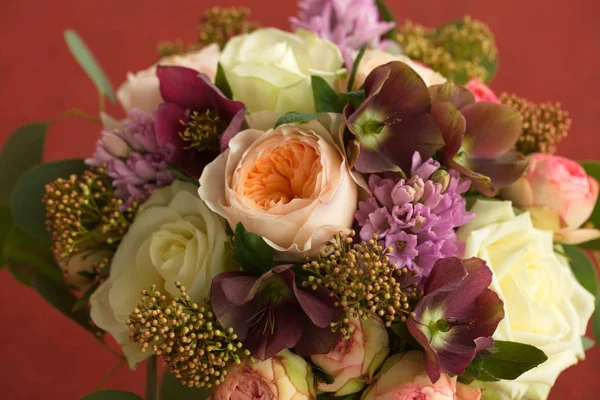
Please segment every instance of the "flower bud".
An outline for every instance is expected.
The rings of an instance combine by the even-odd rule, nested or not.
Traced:
[[[112,257],[112,252],[108,250],[92,250],[85,250],[70,257],[66,260],[60,262],[60,265],[64,273],[64,278],[66,283],[75,287],[80,290],[85,291],[93,281],[92,276],[96,274],[96,266],[103,261]]]
[[[349,339],[342,338],[333,350],[323,355],[312,355],[311,360],[326,373],[334,377],[334,382],[330,384],[319,382],[316,389],[326,392],[335,392],[334,396],[344,396],[361,391],[371,380],[389,353],[389,344],[387,332],[381,318],[370,316],[365,320],[358,318],[351,318],[348,323],[353,330]]]
[[[447,171],[443,170],[437,170],[437,171],[433,173],[430,179],[431,180],[440,184],[441,184],[442,189],[441,190],[442,193],[445,192],[449,185],[450,180],[450,176]]]

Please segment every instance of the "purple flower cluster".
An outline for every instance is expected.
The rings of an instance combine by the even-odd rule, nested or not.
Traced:
[[[395,24],[381,21],[377,7],[374,0],[303,0],[298,3],[301,11],[298,18],[294,17],[291,20],[293,29],[303,28],[312,31],[320,37],[336,44],[341,49],[348,71],[353,67],[353,53],[367,43],[377,48],[382,35],[394,28]]]
[[[133,201],[144,202],[155,188],[167,186],[173,182],[174,177],[170,172],[165,170],[167,165],[165,151],[158,146],[154,126],[154,121],[151,116],[139,110],[131,110],[128,115],[128,120],[119,128],[104,130],[96,145],[94,156],[86,160],[87,164],[93,166],[106,165],[106,174],[112,178],[116,197],[124,200],[124,207],[128,207]]]
[[[355,217],[360,227],[360,235],[363,240],[369,240],[377,233],[380,245],[393,248],[388,258],[399,268],[407,267],[409,270],[416,271],[420,277],[427,277],[436,261],[443,258],[456,256],[461,253],[454,229],[470,221],[475,216],[466,210],[466,200],[460,195],[470,188],[470,180],[461,179],[459,173],[453,170],[448,171],[440,170],[440,164],[432,159],[422,162],[420,154],[415,152],[412,162],[411,177],[407,179],[397,178],[384,178],[374,174],[369,177],[369,186],[373,196],[360,203]]]

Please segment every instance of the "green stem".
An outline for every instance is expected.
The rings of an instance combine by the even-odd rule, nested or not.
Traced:
[[[146,385],[146,400],[158,400],[158,388],[157,365],[157,358],[155,354],[149,358],[147,362]]]
[[[94,390],[94,391],[98,391],[102,389],[102,388],[113,375],[122,367],[126,360],[125,358],[121,358],[117,364],[107,373],[97,385]]]
[[[49,123],[53,123],[58,122],[71,116],[76,116],[81,118],[101,125],[102,123],[100,118],[94,116],[84,112],[78,109],[70,109],[60,114],[52,120],[49,121]]]

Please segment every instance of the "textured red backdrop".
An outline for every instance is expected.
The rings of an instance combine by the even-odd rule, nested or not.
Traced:
[[[90,1],[45,0],[0,0],[0,37],[2,41],[0,53],[0,145],[11,131],[27,121],[49,119],[74,106],[91,113],[97,110],[97,97],[94,88],[74,61],[63,43],[62,31],[69,27],[76,29],[94,51],[115,86],[122,81],[127,71],[144,68],[155,61],[155,45],[159,40],[181,38],[190,42],[194,36],[196,19],[210,5],[243,5],[252,8],[254,18],[264,24],[287,29],[289,16],[297,11],[293,0],[273,2],[257,0],[114,0]],[[469,14],[488,23],[496,34],[500,53],[500,71],[492,86],[495,90],[515,92],[535,101],[558,100],[572,113],[573,127],[570,137],[561,145],[560,154],[578,159],[600,159],[597,128],[600,124],[600,29],[598,25],[600,6],[599,0],[429,0],[388,0],[399,20],[409,18],[427,25],[436,25]],[[30,290],[17,284],[7,271],[0,271],[0,398],[11,400],[22,399],[77,399],[91,391],[116,362],[115,357],[102,348],[97,342],[49,306]],[[86,122],[72,119],[57,124],[50,129],[46,150],[47,160],[88,156],[99,133],[97,127]],[[590,351],[586,362],[570,369],[561,376],[550,399],[595,399],[600,391],[600,347]],[[142,392],[143,388],[143,365],[134,373],[123,367],[104,387]]]

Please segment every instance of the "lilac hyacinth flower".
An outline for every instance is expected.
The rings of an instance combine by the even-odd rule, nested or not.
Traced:
[[[405,267],[418,273],[420,277],[428,276],[435,262],[441,258],[452,257],[461,253],[461,243],[456,240],[455,228],[465,224],[475,216],[466,210],[466,200],[460,195],[470,188],[470,180],[461,179],[458,172],[441,170],[438,162],[432,159],[422,162],[420,154],[414,152],[410,178],[384,178],[373,173],[369,179],[369,186],[373,195],[365,201],[359,203],[355,218],[360,228],[360,235],[363,240],[370,240],[376,233],[382,246],[392,248],[388,258],[399,268]]]
[[[302,0],[297,4],[301,10],[298,17],[292,17],[291,20],[293,29],[303,28],[312,31],[320,37],[336,44],[340,49],[345,60],[346,68],[350,71],[353,65],[353,53],[366,44],[376,47],[380,46],[380,37],[395,27],[394,23],[381,21],[377,7],[374,0]]]
[[[154,189],[172,184],[174,177],[170,172],[165,170],[167,165],[165,151],[159,147],[155,133],[153,117],[142,111],[133,109],[129,112],[127,121],[123,123],[121,127],[114,129],[104,130],[96,145],[93,157],[86,159],[86,164],[92,166],[106,166],[106,174],[112,178],[116,197],[124,201],[123,207],[127,208],[135,201],[142,203],[148,198]]]

